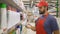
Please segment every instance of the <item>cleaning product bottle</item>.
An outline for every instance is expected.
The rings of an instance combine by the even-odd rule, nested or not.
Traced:
[[[15,29],[12,33],[12,34],[16,34],[16,33]]]
[[[0,3],[0,7],[1,13],[1,28],[3,32],[6,32],[7,26],[7,10],[6,9],[7,5],[4,3]]]
[[[19,24],[16,28],[16,34],[21,34],[20,29],[21,29]]]
[[[16,32],[17,31],[13,30],[12,31],[7,34],[16,34]]]
[[[22,24],[20,24],[20,34],[22,34]]]

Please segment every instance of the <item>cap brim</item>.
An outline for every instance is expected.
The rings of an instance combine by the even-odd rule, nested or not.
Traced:
[[[38,4],[40,3],[36,4],[37,7],[41,7],[42,6]]]

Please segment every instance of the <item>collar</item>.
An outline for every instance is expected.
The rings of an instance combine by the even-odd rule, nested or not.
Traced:
[[[48,13],[44,14],[46,15],[42,15],[42,17],[46,17],[50,14]]]

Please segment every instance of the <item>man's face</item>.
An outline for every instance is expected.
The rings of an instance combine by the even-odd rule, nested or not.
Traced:
[[[39,14],[44,14],[45,12],[45,7],[41,6],[43,7],[38,7],[39,9]]]

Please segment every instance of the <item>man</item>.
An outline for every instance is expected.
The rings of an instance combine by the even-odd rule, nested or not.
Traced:
[[[56,19],[51,15],[48,13],[48,3],[45,1],[40,1],[38,5],[37,3],[37,7],[39,8],[39,14],[42,14],[42,16],[40,17],[35,21],[36,25],[35,27],[29,24],[28,23],[27,28],[29,28],[34,31],[36,31],[36,34],[50,34],[54,33],[55,34],[59,34],[59,31]]]

